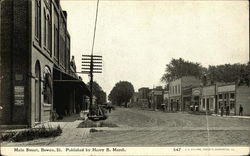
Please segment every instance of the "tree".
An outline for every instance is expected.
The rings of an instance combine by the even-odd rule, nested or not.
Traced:
[[[97,104],[103,104],[107,102],[106,95],[106,94],[102,89],[100,85],[96,82],[94,80],[93,85],[93,95],[97,98],[96,100]],[[87,85],[90,90],[90,83],[87,84]]]
[[[250,66],[250,63],[246,64],[241,64],[237,63],[239,64],[228,64],[213,66],[209,66],[208,69],[207,75],[210,80],[214,82],[237,82],[239,86],[240,85],[245,84],[249,85]]]
[[[172,59],[170,63],[166,65],[165,74],[162,76],[161,81],[168,83],[169,82],[176,79],[180,78],[184,76],[194,76],[200,78],[201,78],[203,73],[206,72],[206,68],[202,67],[199,63],[196,63],[183,60],[185,59],[180,58],[178,59]]]
[[[132,97],[134,93],[134,89],[133,85],[129,82],[125,81],[121,81],[117,83],[116,83],[112,90],[111,91],[108,98],[109,98],[109,99],[112,103],[120,106],[123,103],[125,103],[126,108],[127,106],[127,104]]]

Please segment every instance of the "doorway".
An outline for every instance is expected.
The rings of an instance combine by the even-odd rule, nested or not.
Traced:
[[[41,71],[40,64],[37,60],[35,67],[35,122],[41,122]]]

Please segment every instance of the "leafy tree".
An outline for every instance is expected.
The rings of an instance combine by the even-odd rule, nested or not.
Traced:
[[[250,63],[246,64],[241,64],[237,63],[239,64],[228,64],[213,66],[209,66],[208,69],[207,76],[211,81],[216,82],[237,82],[239,86],[240,85],[245,84],[249,85],[250,67]]]
[[[93,95],[97,98],[96,100],[97,104],[102,104],[107,102],[106,95],[106,94],[102,89],[100,85],[96,82],[94,80],[93,85]],[[87,84],[87,85],[90,90],[90,83]]]
[[[202,67],[199,63],[189,62],[191,61],[185,61],[184,59],[180,58],[178,59],[172,59],[170,63],[166,65],[165,74],[162,76],[161,81],[168,83],[170,81],[180,78],[184,76],[194,76],[200,78],[205,71],[206,73],[206,68]]]
[[[112,90],[111,91],[108,97],[110,101],[112,101],[113,104],[120,105],[123,103],[125,103],[126,108],[127,106],[127,104],[132,97],[134,93],[134,89],[133,85],[129,82],[125,81],[121,81],[117,83],[116,83]]]

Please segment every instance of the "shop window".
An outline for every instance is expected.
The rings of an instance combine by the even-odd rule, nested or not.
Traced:
[[[202,102],[203,106],[203,109],[205,109],[205,97]]]
[[[222,102],[220,100],[219,105],[219,110],[222,106]]]
[[[35,38],[40,45],[41,37],[41,2],[40,0],[36,0],[35,3]]]
[[[44,82],[43,91],[44,99],[44,103],[51,104],[52,104],[52,79],[51,72],[49,68],[49,67],[46,66],[44,70],[44,76],[43,74]]]
[[[234,101],[230,101],[230,108],[231,110],[235,108],[235,102]]]
[[[210,98],[210,109],[214,109],[214,99],[212,98]]]

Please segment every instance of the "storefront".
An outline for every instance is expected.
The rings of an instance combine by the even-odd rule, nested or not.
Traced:
[[[197,88],[192,88],[192,108],[190,108],[194,111],[198,111],[199,109],[200,104],[201,92],[201,88],[199,87],[195,87]]]
[[[200,111],[215,112],[216,108],[215,106],[216,102],[215,100],[216,98],[216,89],[215,85],[212,85],[208,86],[204,86],[202,89],[202,93],[200,101],[200,105],[199,109]]]
[[[221,113],[222,108],[222,106],[225,113],[226,113],[228,109],[231,115],[236,113],[235,105],[236,101],[235,99],[236,99],[235,93],[236,89],[235,84],[227,84],[229,85],[224,85],[218,86],[217,90],[218,102],[218,113]]]

